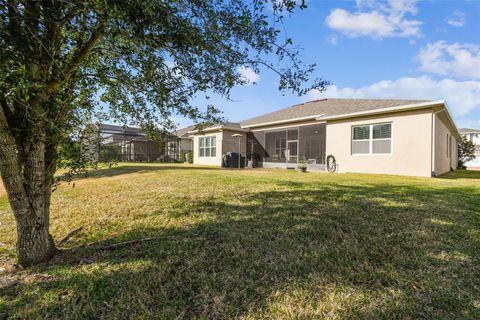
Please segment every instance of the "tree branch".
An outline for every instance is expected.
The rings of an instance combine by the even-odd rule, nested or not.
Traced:
[[[61,86],[63,84],[70,79],[78,67],[91,51],[97,43],[101,38],[106,25],[105,21],[101,21],[98,25],[93,31],[88,41],[80,48],[77,51],[74,55],[69,65],[66,69],[61,76],[48,82],[46,86],[46,90],[47,94],[51,94],[57,91]]]
[[[23,184],[21,170],[19,166],[19,160],[18,149],[13,136],[10,131],[9,126],[4,113],[3,107],[0,105],[0,173],[5,185],[11,205],[14,210],[21,206],[25,207],[25,204],[21,204],[21,196],[25,194],[25,190]]]

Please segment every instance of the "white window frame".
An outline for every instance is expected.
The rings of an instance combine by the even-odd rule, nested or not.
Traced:
[[[351,155],[358,156],[384,155],[393,155],[393,126],[392,122],[383,122],[381,123],[366,124],[358,125],[353,125],[351,128]],[[389,123],[390,127],[391,138],[387,138],[373,139],[373,127],[379,125],[384,125]],[[383,140],[390,140],[390,153],[373,153],[373,141],[380,141]],[[354,141],[369,141],[369,153],[354,153],[353,145]],[[360,139],[354,140],[354,127],[369,127],[369,139]]]
[[[216,153],[217,149],[216,145],[216,136],[207,136],[205,137],[199,137],[199,157],[206,158],[216,157]],[[212,149],[215,149],[215,155],[212,155]],[[207,147],[207,140],[209,141],[209,145]],[[208,154],[210,155],[205,155],[207,154],[207,150],[208,148]],[[203,150],[203,156],[201,151],[201,150]],[[215,142],[213,146],[212,142]],[[203,147],[202,144],[202,140],[203,142]]]

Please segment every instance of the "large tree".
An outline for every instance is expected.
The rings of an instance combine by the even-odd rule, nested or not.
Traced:
[[[227,0],[0,0],[0,170],[17,226],[17,254],[19,264],[26,266],[46,261],[55,253],[55,244],[49,232],[50,202],[58,154],[58,144],[78,126],[91,120],[94,113],[103,112],[117,121],[139,125],[146,129],[160,128],[166,130],[173,126],[172,115],[181,115],[203,123],[215,121],[217,109],[210,105],[204,109],[191,105],[192,98],[200,94],[207,96],[212,93],[228,97],[231,88],[247,81],[239,72],[245,65],[258,73],[263,67],[279,75],[279,90],[289,90],[301,94],[311,88],[324,88],[325,81],[315,80],[305,87],[314,66],[303,64],[291,40],[281,31],[283,18],[298,8],[304,8],[303,2],[292,0]]]

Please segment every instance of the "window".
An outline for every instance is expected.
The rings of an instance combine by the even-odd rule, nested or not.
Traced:
[[[356,126],[352,126],[352,154],[387,154],[391,153],[392,134],[391,133],[391,123],[387,123],[383,124],[379,124]]]
[[[216,155],[216,137],[212,136],[214,137],[200,137],[199,140],[199,156],[202,157],[215,157]]]
[[[353,132],[352,153],[355,154],[369,154],[370,152],[370,126],[355,126],[357,127],[353,127]]]

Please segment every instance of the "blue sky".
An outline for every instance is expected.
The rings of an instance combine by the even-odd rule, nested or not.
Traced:
[[[256,80],[256,84],[233,88],[230,101],[217,97],[211,101],[224,112],[224,117],[231,121],[239,121],[298,103],[319,98],[389,98],[412,99],[446,99],[458,127],[480,127],[480,1],[424,1],[402,0],[379,1],[373,0],[345,1],[330,1],[310,0],[306,10],[296,12],[285,23],[286,32],[302,50],[303,62],[317,64],[315,76],[331,81],[332,85],[323,93],[313,91],[302,97],[292,94],[283,95],[277,89],[278,77],[264,69],[258,75],[247,69],[245,75],[248,79]],[[192,123],[186,119],[177,119],[181,127]],[[196,104],[205,103],[197,99]]]

